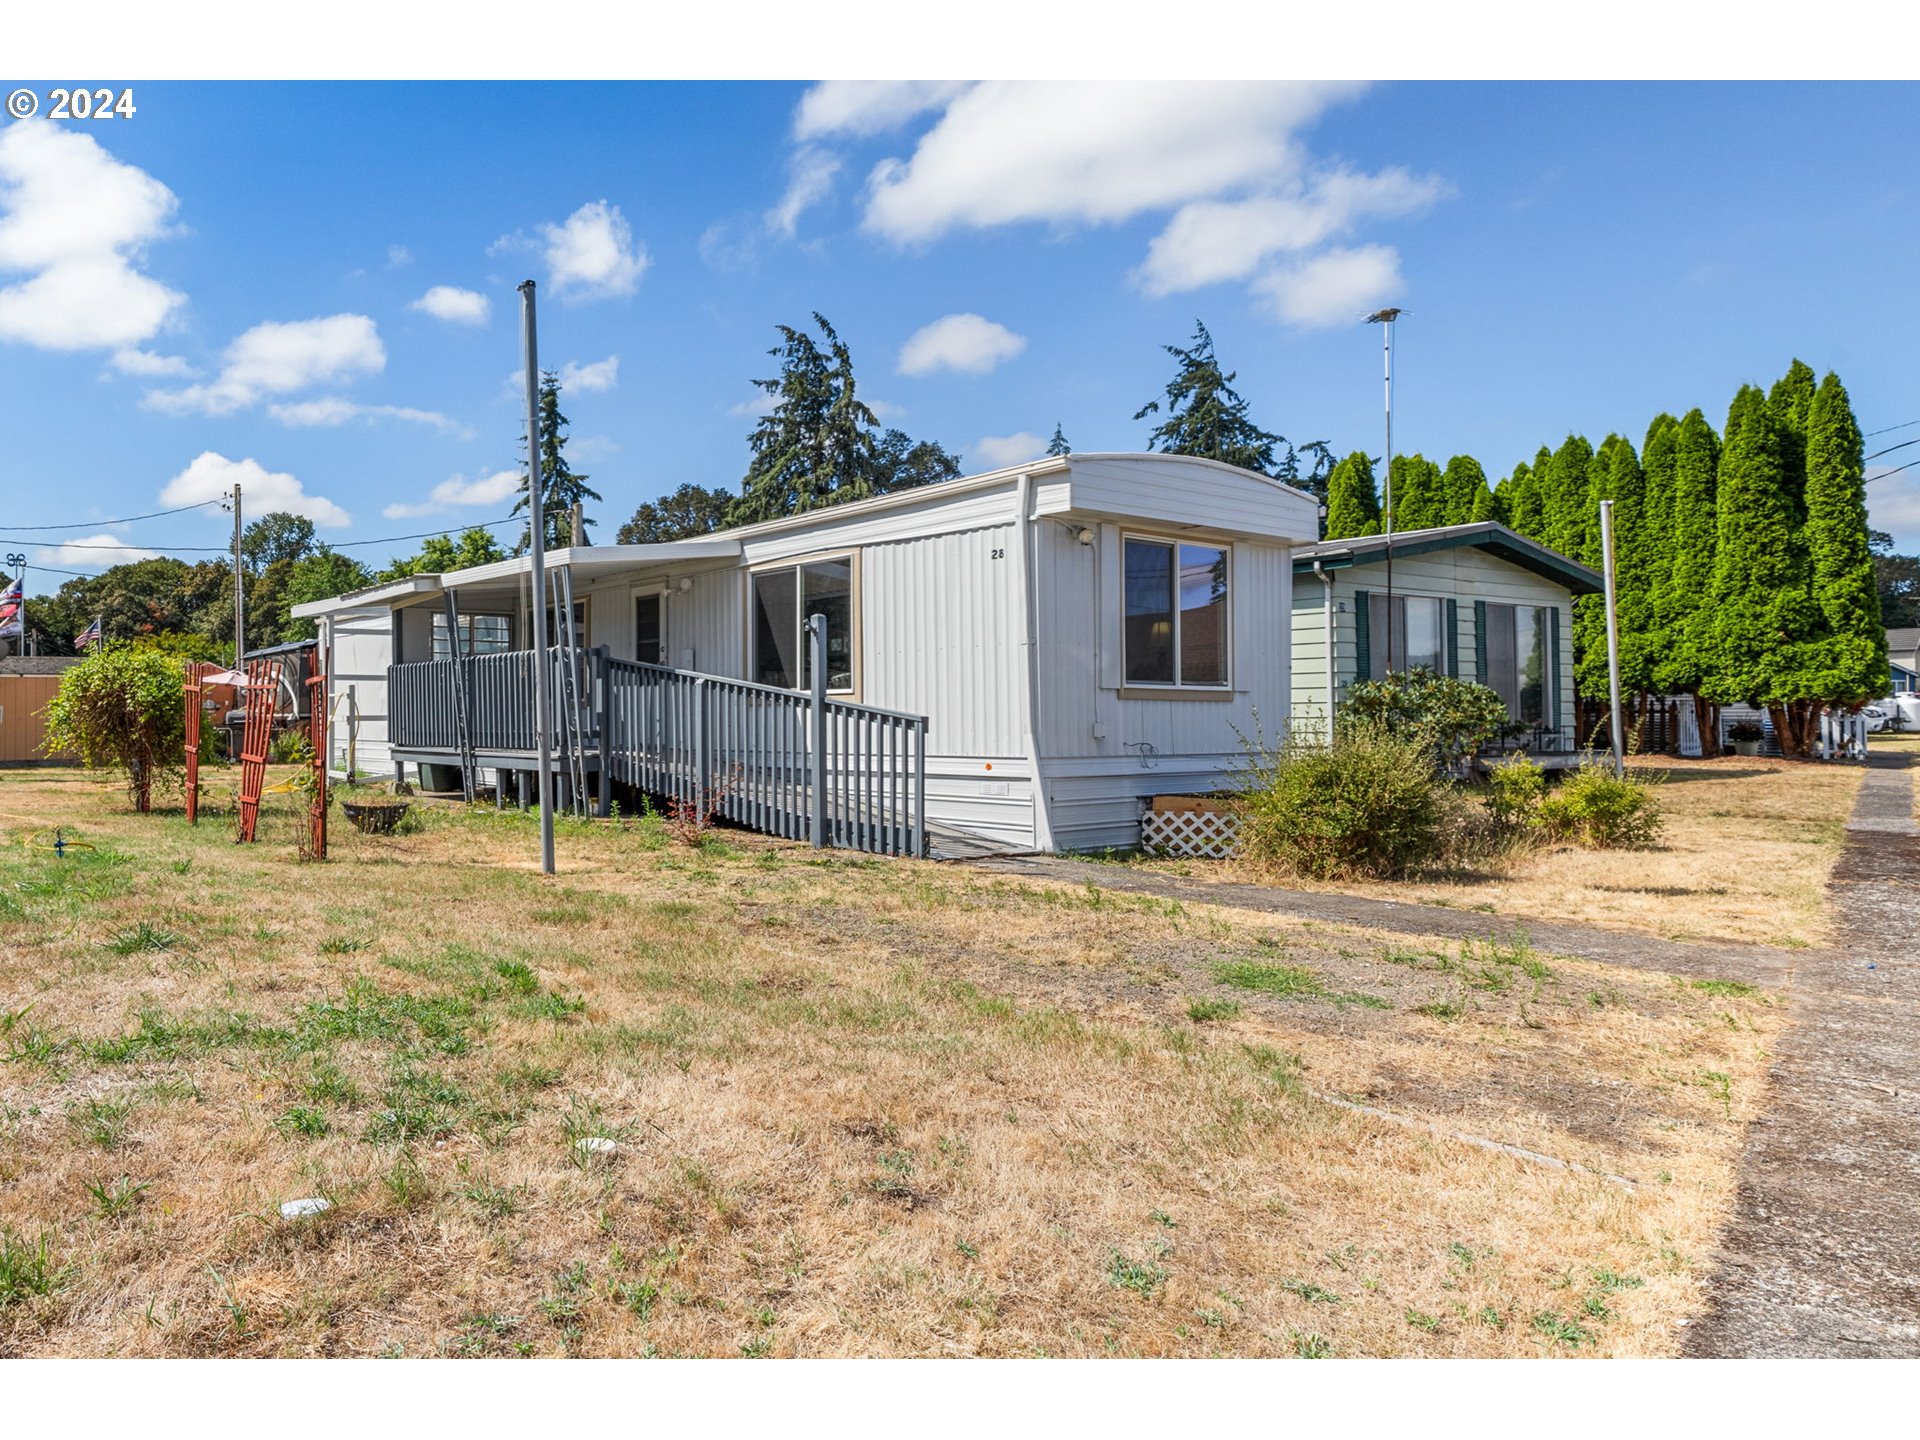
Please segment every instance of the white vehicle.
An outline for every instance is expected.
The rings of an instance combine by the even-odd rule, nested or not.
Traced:
[[[1902,730],[1920,730],[1920,693],[1906,693],[1878,703],[1890,709],[1897,719],[1897,723],[1894,728]]]
[[[1875,702],[1864,706],[1858,711],[1868,733],[1878,733],[1897,724],[1897,712],[1891,711],[1886,702]]]

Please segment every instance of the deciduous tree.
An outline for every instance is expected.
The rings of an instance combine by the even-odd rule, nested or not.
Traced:
[[[616,535],[619,544],[647,544],[664,543],[711,533],[724,525],[727,513],[736,497],[731,491],[719,488],[706,488],[688,481],[668,495],[641,504]]]

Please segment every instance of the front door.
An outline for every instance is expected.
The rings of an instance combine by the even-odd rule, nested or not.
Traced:
[[[664,596],[656,593],[636,596],[635,635],[635,659],[642,663],[659,665],[667,663],[664,641]]]

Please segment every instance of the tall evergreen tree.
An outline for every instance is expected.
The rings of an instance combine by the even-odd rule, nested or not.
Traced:
[[[1867,516],[1861,434],[1845,388],[1832,371],[1822,379],[1809,411],[1806,430],[1805,529],[1813,596],[1820,612],[1821,632],[1805,655],[1806,685],[1811,697],[1850,707],[1880,695],[1888,684],[1887,653]]]
[[[1543,534],[1539,537],[1549,548],[1575,559],[1583,552],[1587,526],[1586,517],[1593,450],[1586,438],[1570,434],[1549,459],[1540,483]]]
[[[728,512],[728,525],[738,525],[785,517],[838,501],[864,498],[872,493],[875,415],[858,396],[849,349],[823,315],[812,315],[827,345],[824,351],[808,332],[779,324],[781,342],[768,352],[782,363],[779,376],[752,382],[775,399],[774,408],[760,420],[750,440],[751,457],[740,495]]]
[[[1668,560],[1655,597],[1655,615],[1662,642],[1654,673],[1655,688],[1663,693],[1698,695],[1712,669],[1714,650],[1712,594],[1717,540],[1716,493],[1720,443],[1702,412],[1696,407],[1674,426],[1671,496],[1667,509]]]
[[[1449,460],[1443,476],[1442,488],[1446,498],[1443,524],[1466,524],[1474,519],[1483,493],[1491,500],[1491,494],[1483,467],[1472,456],[1456,455]]]
[[[1768,392],[1767,407],[1780,433],[1785,486],[1792,501],[1797,521],[1804,523],[1808,433],[1811,409],[1817,386],[1814,370],[1796,357],[1787,371]]]
[[[1475,495],[1467,519],[1472,522],[1489,521],[1507,525],[1508,521],[1500,496],[1483,481]]]
[[[560,378],[556,372],[542,371],[539,395],[539,451],[541,464],[543,541],[548,548],[559,548],[570,544],[572,506],[600,500],[601,496],[587,485],[588,475],[573,472],[565,456],[569,421],[559,409]],[[512,513],[518,514],[530,509],[525,477]],[[517,551],[524,552],[532,544],[530,523],[523,531]],[[590,517],[583,519],[583,529],[589,531],[596,522]]]
[[[1437,527],[1447,523],[1448,500],[1440,467],[1419,454],[1396,455],[1392,461],[1391,518],[1394,532],[1410,531]]]
[[[1617,630],[1622,694],[1628,696],[1648,693],[1653,687],[1654,652],[1650,636],[1655,570],[1645,543],[1644,474],[1630,441],[1611,435],[1596,454],[1596,467],[1604,457],[1606,474],[1596,476],[1590,495],[1596,511],[1600,500],[1612,501]],[[1580,596],[1575,609],[1576,680],[1582,694],[1595,699],[1606,698],[1609,690],[1604,595]],[[1604,564],[1603,545],[1597,517],[1582,560],[1597,570]]]
[[[1045,453],[1049,457],[1059,457],[1071,455],[1071,447],[1061,425],[1058,421]]]
[[[1165,419],[1150,433],[1149,448],[1160,452],[1209,458],[1271,476],[1281,467],[1275,456],[1287,443],[1284,437],[1256,426],[1248,414],[1248,402],[1232,388],[1238,372],[1223,372],[1215,354],[1211,335],[1199,320],[1189,346],[1168,345],[1161,347],[1178,362],[1176,374],[1164,389]],[[1133,417],[1136,421],[1163,411],[1161,398],[1148,402]]]
[[[1787,482],[1783,436],[1761,391],[1744,385],[1731,406],[1718,475],[1716,556],[1712,590],[1714,651],[1704,693],[1711,699],[1773,706],[1776,733],[1786,754],[1803,754],[1808,740],[1797,705],[1801,652],[1819,614],[1810,594],[1808,564]]]
[[[1516,464],[1511,474],[1501,482],[1496,492],[1498,507],[1503,513],[1503,522],[1518,533],[1537,540],[1544,540],[1544,524],[1539,485],[1539,472],[1525,461]]]
[[[1380,534],[1381,525],[1380,500],[1371,459],[1363,452],[1355,451],[1335,466],[1328,483],[1325,535],[1329,540]]]

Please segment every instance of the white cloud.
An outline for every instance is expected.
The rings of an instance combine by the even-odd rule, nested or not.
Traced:
[[[159,500],[164,505],[191,505],[226,497],[235,483],[241,484],[244,512],[256,516],[273,511],[284,511],[310,518],[319,525],[338,528],[351,524],[351,515],[329,499],[306,494],[302,483],[291,474],[268,471],[252,458],[233,460],[213,451],[203,452],[164,487]]]
[[[1150,245],[1147,258],[1134,277],[1146,294],[1161,296],[1246,277],[1275,254],[1305,251],[1350,231],[1361,219],[1407,215],[1427,208],[1448,191],[1445,183],[1433,177],[1416,177],[1397,167],[1370,175],[1344,169],[1323,173],[1279,191],[1230,201],[1196,201],[1183,206]]]
[[[0,338],[56,351],[132,347],[157,333],[185,298],[135,267],[147,243],[166,234],[179,201],[166,186],[139,168],[119,162],[88,133],[32,119],[0,129],[0,272],[26,273],[27,279],[0,289]]]
[[[478,292],[447,285],[435,285],[427,290],[421,297],[409,303],[408,309],[422,312],[445,322],[477,326],[486,325],[490,321],[491,301],[487,296]]]
[[[864,226],[899,244],[925,243],[962,227],[984,228],[1020,222],[1110,223],[1246,187],[1273,185],[1301,172],[1304,156],[1292,133],[1362,87],[1340,82],[984,82],[957,95],[907,159],[884,159],[871,172]]]
[[[182,357],[164,355],[135,348],[126,348],[115,352],[108,363],[121,374],[143,378],[188,377],[195,373],[193,366]]]
[[[393,244],[388,247],[387,254],[387,268],[402,268],[412,263],[413,255],[409,248],[403,244]]]
[[[568,361],[562,368],[560,375],[562,388],[586,392],[608,392],[616,386],[618,377],[619,357],[616,353],[600,361],[583,364]]]
[[[906,407],[878,399],[867,399],[865,402],[876,418],[884,422],[905,418],[908,412]]]
[[[622,446],[609,436],[594,434],[570,436],[569,453],[571,458],[584,463],[592,463],[610,458],[621,453]]]
[[[427,425],[446,433],[472,439],[473,431],[442,413],[412,407],[389,405],[366,405],[335,396],[303,401],[271,404],[267,413],[278,422],[292,428],[335,427],[356,419],[395,419]]]
[[[266,395],[290,393],[316,385],[336,383],[383,370],[387,356],[373,320],[363,315],[342,314],[298,322],[264,322],[238,336],[224,351],[222,372],[211,382],[171,391],[148,391],[144,403],[165,413],[224,415],[246,407]]]
[[[803,96],[794,119],[795,138],[804,141],[833,136],[862,137],[886,132],[929,110],[939,108],[967,88],[964,82],[936,81],[874,81],[840,80],[823,82],[810,88]]]
[[[729,407],[728,414],[743,418],[758,418],[769,414],[776,408],[778,401],[776,396],[765,391],[757,391],[754,395]]]
[[[469,480],[459,473],[436,485],[426,502],[390,504],[383,508],[382,515],[390,519],[417,518],[436,513],[453,506],[497,506],[516,496],[521,488],[522,474],[516,470],[503,470]]]
[[[1008,436],[982,436],[971,448],[970,453],[979,457],[989,469],[995,469],[1039,458],[1046,450],[1049,440],[1029,432],[1019,432]]]
[[[831,191],[833,180],[840,168],[840,160],[829,152],[812,146],[802,146],[790,159],[788,189],[778,204],[767,212],[765,220],[768,229],[783,238],[792,238],[796,231],[798,219],[804,211],[825,198]]]
[[[540,227],[551,285],[557,298],[572,302],[631,295],[651,262],[644,246],[636,245],[630,226],[619,208],[602,200],[584,204],[561,224],[545,224]]]
[[[986,374],[1004,361],[1019,355],[1027,346],[1026,339],[998,323],[971,312],[947,315],[915,331],[902,348],[896,365],[900,374],[919,377],[945,368],[969,374]]]
[[[721,220],[709,225],[699,238],[698,249],[702,262],[711,268],[723,272],[744,270],[754,264],[758,255],[758,229],[749,222]]]
[[[40,549],[37,563],[48,566],[100,568],[154,558],[159,552],[129,545],[111,533],[104,532]]]
[[[1907,470],[1894,476],[1885,465],[1868,466],[1866,493],[1871,526],[1892,533],[1900,553],[1911,553],[1920,546],[1920,470]]]
[[[1318,328],[1359,322],[1367,311],[1399,295],[1403,289],[1397,250],[1387,246],[1371,245],[1348,249],[1334,249],[1301,262],[1276,269],[1255,281],[1254,290],[1281,321],[1304,328]]]

